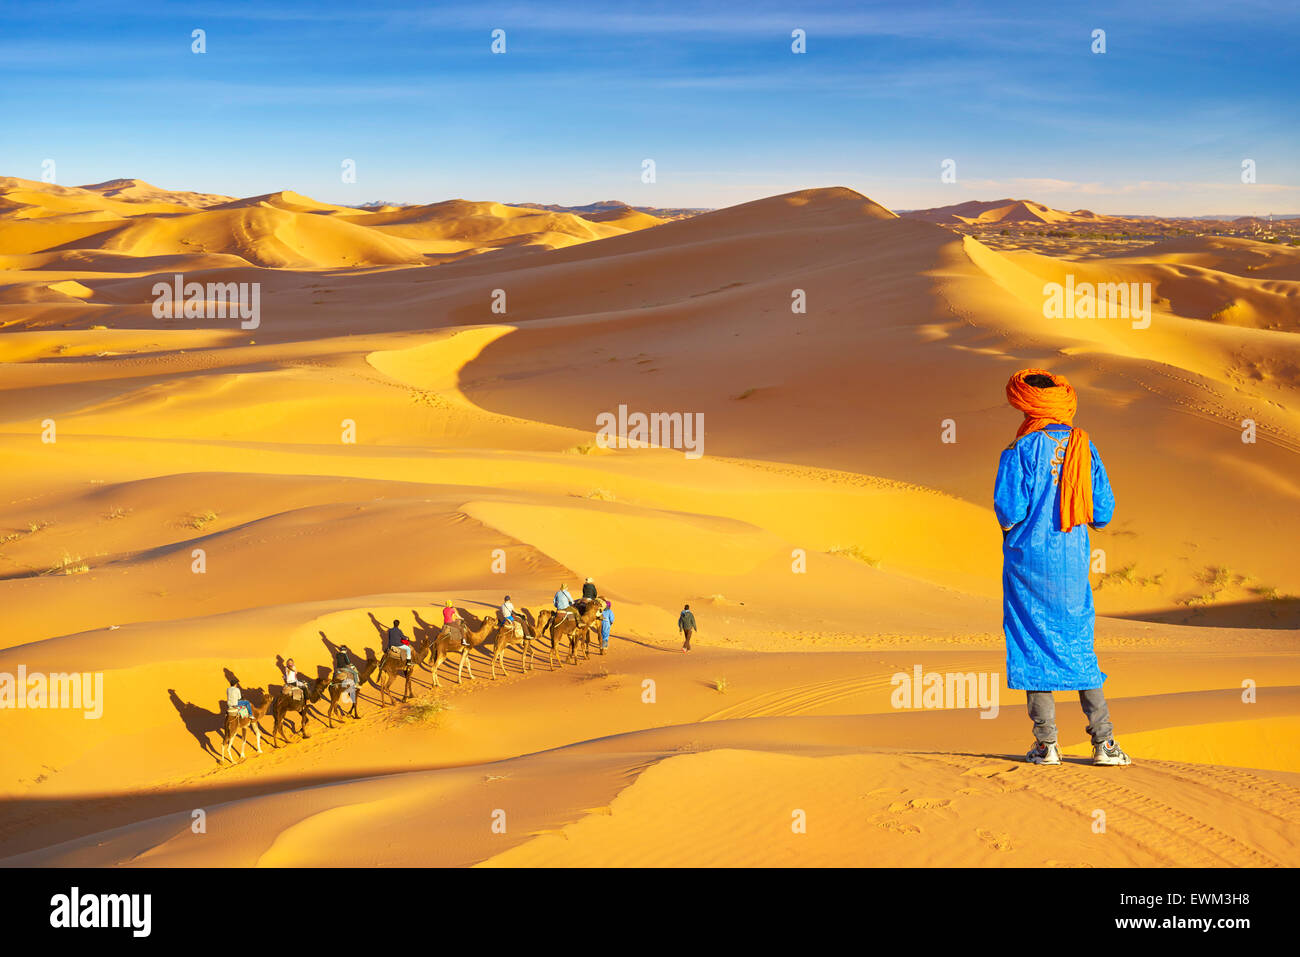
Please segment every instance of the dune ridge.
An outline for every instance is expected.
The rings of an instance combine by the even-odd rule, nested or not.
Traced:
[[[102,672],[104,717],[57,709],[8,711],[0,780],[0,863],[131,865],[458,864],[1295,865],[1300,567],[1295,563],[1299,440],[1295,253],[1247,238],[1187,237],[1074,258],[1003,247],[889,210],[847,187],[809,189],[676,219],[607,204],[561,209],[463,201],[363,209],[318,202],[289,190],[240,199],[117,180],[78,189],[0,179],[0,584],[7,609],[0,670]],[[1028,745],[1022,699],[1001,685],[996,720],[966,708],[911,712],[891,705],[891,676],[912,670],[1002,672],[999,534],[988,501],[994,463],[1017,425],[1000,394],[1009,373],[1032,364],[1068,374],[1118,493],[1117,522],[1093,539],[1106,564],[1092,576],[1108,694],[1137,766],[1108,775],[1072,762],[1053,780],[1014,761]],[[526,672],[512,650],[507,678],[487,679],[488,656],[474,653],[475,681],[416,670],[412,701],[382,709],[369,687],[361,717],[227,765],[216,751],[227,672],[256,700],[277,692],[286,655],[315,678],[343,642],[365,659],[392,618],[423,629],[448,599],[476,622],[510,593],[516,605],[541,609],[562,581],[574,590],[590,575],[618,612],[610,654]],[[152,315],[152,285],[180,271],[193,281],[261,284],[261,325]],[[1065,280],[1151,283],[1152,322],[1046,318],[1042,288]],[[703,450],[602,448],[596,416],[618,408],[703,415]],[[394,840],[389,821],[432,804],[443,810],[417,841]],[[205,805],[230,842],[190,842],[184,814]],[[1088,754],[1080,720],[1061,697],[1061,742],[1071,759]],[[701,619],[696,651],[680,654],[674,619],[685,601]],[[345,861],[325,839],[343,829],[366,837]],[[1114,841],[1090,832],[1091,809],[1112,807]],[[810,812],[803,844],[790,829],[793,809]],[[490,830],[494,810],[506,810],[506,834]],[[698,815],[675,832],[681,805]]]

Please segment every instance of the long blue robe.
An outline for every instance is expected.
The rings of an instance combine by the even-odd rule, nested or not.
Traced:
[[[1039,691],[1099,689],[1107,676],[1100,670],[1093,644],[1095,615],[1089,577],[1091,552],[1087,527],[1077,526],[1067,533],[1061,532],[1059,486],[1053,474],[1054,459],[1061,459],[1071,429],[1063,425],[1052,425],[1022,437],[1001,454],[994,495],[995,512],[1004,532],[1003,554],[1004,628],[1007,646],[1007,682],[1009,688]],[[1094,528],[1104,527],[1113,517],[1114,496],[1096,445],[1091,445]]]

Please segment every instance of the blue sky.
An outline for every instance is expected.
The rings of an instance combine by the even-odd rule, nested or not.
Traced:
[[[1097,3],[714,3],[710,4],[297,2],[5,4],[0,12],[0,174],[40,179],[43,160],[55,160],[58,182],[71,185],[135,176],[162,186],[243,196],[288,188],[331,202],[429,202],[453,197],[576,204],[615,197],[638,205],[716,207],[810,186],[846,185],[896,210],[1011,196],[1071,209],[1163,215],[1300,211],[1300,4],[1260,0]],[[491,30],[506,30],[506,54],[491,54]],[[807,54],[791,53],[791,30],[807,32]],[[1241,184],[1242,159],[1256,161],[1257,183]],[[191,53],[193,29],[206,30],[207,53]],[[940,183],[940,165],[955,160],[957,183]],[[1092,30],[1106,30],[1106,53],[1092,53]],[[356,161],[357,183],[341,182],[343,160]],[[645,158],[656,161],[656,183],[640,182]]]

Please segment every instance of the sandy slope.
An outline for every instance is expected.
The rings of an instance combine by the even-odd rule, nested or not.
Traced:
[[[163,191],[132,181],[77,190],[5,179],[0,222],[0,455],[0,584],[6,608],[0,671],[103,671],[107,693],[101,720],[56,710],[2,711],[0,851],[11,862],[219,864],[445,863],[1296,864],[1299,688],[1297,527],[1296,300],[1288,253],[1243,241],[1161,244],[1147,254],[1073,261],[995,250],[930,223],[900,218],[848,189],[810,190],[671,222],[588,220],[571,213],[463,201],[361,212],[286,192],[243,200]],[[1003,687],[999,717],[892,708],[889,676],[912,669],[1001,672],[998,539],[988,500],[994,462],[1016,425],[1000,394],[1009,371],[1032,363],[1064,371],[1075,383],[1121,502],[1096,587],[1099,642],[1116,720],[1138,767],[1033,769],[1011,762],[1029,743],[1021,700]],[[278,688],[283,655],[313,675],[340,642],[374,652],[383,622],[433,620],[445,598],[478,617],[508,592],[529,608],[591,574],[619,613],[612,656],[558,669],[512,675],[458,686],[417,673],[414,706],[377,711],[371,688],[360,720],[222,767],[212,749],[228,670],[256,700]],[[262,283],[262,325],[251,332],[223,320],[153,318],[150,287],[176,270],[202,280]],[[1153,282],[1154,322],[1043,319],[1042,285],[1077,280]],[[704,454],[596,447],[596,415],[617,408],[704,413]],[[698,609],[701,649],[677,653],[673,621],[683,600]],[[1086,753],[1075,706],[1062,695],[1059,724],[1067,754]],[[209,809],[207,836],[189,832],[192,808]],[[1258,422],[1258,444],[1239,441],[1244,417]],[[807,834],[790,832],[793,809],[808,811]],[[394,831],[401,815],[422,815],[425,827]],[[1094,810],[1107,810],[1107,834],[1092,833]],[[1258,703],[1242,703],[1243,681],[1259,687]]]

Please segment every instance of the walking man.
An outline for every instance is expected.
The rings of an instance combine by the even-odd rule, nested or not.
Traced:
[[[683,609],[679,615],[677,626],[684,636],[684,642],[683,651],[687,652],[691,651],[691,638],[697,627],[695,618],[690,608],[689,604],[685,604]]]

